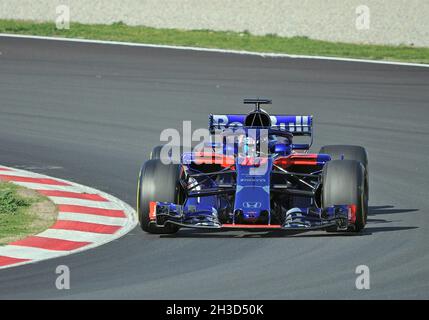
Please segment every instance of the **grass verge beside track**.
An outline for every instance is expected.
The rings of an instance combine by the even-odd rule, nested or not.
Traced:
[[[11,183],[0,181],[0,246],[43,231],[49,227],[55,222],[57,214],[57,208],[49,199],[37,193],[36,191],[17,186]]]
[[[159,29],[141,26],[129,26],[120,22],[109,25],[90,25],[75,23],[71,23],[69,30],[58,30],[54,23],[47,22],[43,23],[9,20],[0,20],[0,33],[61,37],[101,40],[119,41],[141,43],[199,47],[251,51],[256,52],[327,56],[336,57],[420,63],[429,64],[429,48],[418,48],[406,46],[392,46],[338,43],[308,39],[304,37],[297,37],[287,38],[274,35],[256,36],[246,32],[222,32],[206,30],[195,30],[189,31],[174,29]]]

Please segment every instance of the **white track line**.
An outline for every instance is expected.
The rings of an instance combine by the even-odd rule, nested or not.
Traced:
[[[35,259],[37,261],[53,258],[62,255],[67,252],[43,249],[41,248],[10,245],[0,247],[0,256],[7,256],[20,259],[31,259],[33,263]],[[1,269],[6,267],[0,267]],[[16,265],[11,265],[14,266]],[[8,267],[10,266],[5,266]]]
[[[83,222],[92,223],[96,223],[115,226],[122,226],[126,225],[126,218],[107,217],[88,214],[74,213],[64,212],[60,212],[58,215],[58,220],[76,221]]]
[[[113,41],[82,39],[56,37],[38,36],[11,34],[0,33],[0,37],[18,38],[43,40],[60,41],[84,43],[127,46],[137,47],[158,48],[207,52],[247,55],[257,56],[265,58],[281,58],[304,59],[327,60],[335,61],[354,62],[380,64],[395,65],[402,66],[423,67],[428,68],[429,64],[424,64],[388,61],[382,61],[362,59],[346,58],[323,56],[300,55],[292,54],[272,53],[256,52],[235,50],[219,49],[196,47],[177,46],[171,45],[160,45],[140,43]]]
[[[37,235],[42,237],[58,239],[65,240],[73,241],[88,242],[102,242],[110,240],[113,236],[109,234],[94,233],[90,232],[86,232],[71,230],[52,229],[48,229],[43,232]]]
[[[20,182],[16,181],[18,182],[13,182],[13,183],[24,187],[27,188],[35,190],[53,190],[62,191],[75,192],[79,192],[82,190],[81,189],[75,186],[64,186],[50,185],[37,183],[27,182]]]
[[[118,207],[115,203],[98,201],[80,199],[52,196],[48,196],[49,199],[53,202],[58,205],[75,205],[89,207],[93,208],[108,209],[116,210]]]
[[[4,175],[20,177],[28,177],[28,173],[14,170],[15,171],[0,171],[0,175]],[[47,177],[38,173],[33,173],[31,176],[35,178],[40,178]]]

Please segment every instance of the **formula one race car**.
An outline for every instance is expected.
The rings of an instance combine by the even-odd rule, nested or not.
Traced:
[[[255,109],[246,115],[209,115],[209,140],[191,151],[181,152],[178,161],[172,161],[173,154],[167,145],[154,147],[151,158],[143,164],[139,175],[137,207],[141,227],[145,232],[161,234],[176,233],[181,227],[210,229],[283,230],[308,230],[323,229],[329,232],[342,231],[360,232],[366,224],[368,209],[368,165],[367,154],[363,146],[331,145],[325,146],[316,154],[308,152],[313,140],[313,118],[308,115],[270,115],[260,108],[261,104],[270,104],[272,100],[244,99],[245,104],[255,104]],[[292,140],[296,138],[309,140],[298,144]]]

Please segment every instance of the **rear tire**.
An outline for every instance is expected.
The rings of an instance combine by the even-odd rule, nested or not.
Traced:
[[[353,160],[361,162],[365,168],[365,177],[367,194],[366,195],[369,200],[369,179],[368,174],[369,176],[368,163],[368,156],[366,150],[362,146],[350,145],[326,145],[320,149],[319,153],[326,154],[330,155],[331,160],[342,160],[342,158],[345,160]]]
[[[365,168],[361,162],[353,160],[331,160],[325,164],[322,173],[322,181],[323,185],[322,190],[322,207],[327,207],[335,205],[356,205],[356,219],[354,231],[359,232],[365,227],[368,209],[367,186],[365,179]]]
[[[158,145],[153,148],[150,154],[149,160],[159,159],[163,159],[165,163],[171,163],[169,162],[176,163],[180,163],[181,161],[181,156],[183,151],[182,147],[162,145]],[[167,147],[166,151],[168,151],[168,155],[161,156],[161,151],[163,147]]]
[[[320,149],[319,153],[326,154],[330,155],[331,160],[342,160],[342,156],[344,160],[355,160],[361,162],[367,170],[368,164],[368,158],[366,150],[362,146],[348,145],[326,145]]]
[[[141,169],[138,182],[137,209],[141,228],[146,232],[158,234],[169,234],[177,232],[179,229],[178,225],[168,224],[163,227],[159,227],[150,222],[149,215],[149,205],[151,201],[169,202],[181,205],[182,197],[181,187],[179,183],[179,179],[182,173],[181,165],[173,164],[163,164],[160,159],[153,159],[145,162]]]
[[[155,146],[152,150],[150,154],[150,155],[149,159],[151,160],[156,159],[160,159],[161,150],[163,146],[164,145],[158,145],[160,146]]]

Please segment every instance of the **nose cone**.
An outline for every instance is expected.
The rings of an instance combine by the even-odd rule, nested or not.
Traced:
[[[236,162],[237,180],[237,185],[235,197],[234,210],[242,221],[248,223],[256,222],[262,216],[270,212],[270,176],[272,164],[272,158],[264,158],[263,164],[254,158],[252,162],[243,161],[243,158],[237,158]]]

